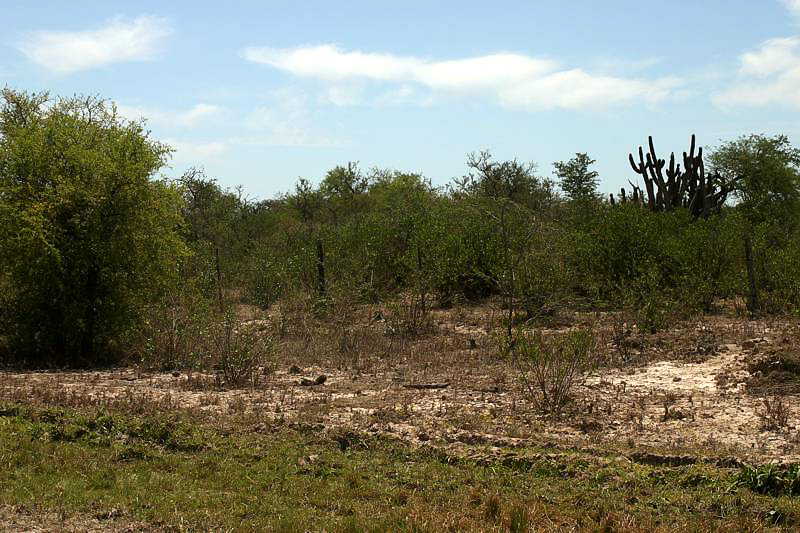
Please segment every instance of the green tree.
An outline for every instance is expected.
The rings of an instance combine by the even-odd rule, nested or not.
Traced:
[[[46,93],[30,94],[4,89],[0,106],[0,277],[5,279],[11,292],[2,299],[4,321],[0,337],[17,356],[33,362],[77,365],[100,362],[111,353],[115,342],[135,321],[138,309],[163,288],[175,271],[176,259],[186,251],[178,234],[181,199],[175,188],[153,178],[169,154],[169,148],[151,139],[141,123],[122,120],[114,108],[95,96],[50,100]]]
[[[576,153],[575,157],[566,162],[554,162],[555,169],[554,174],[559,178],[559,186],[569,199],[574,201],[594,198],[597,196],[598,176],[597,172],[589,169],[590,166],[596,162],[585,153]]]
[[[751,223],[772,222],[784,223],[797,220],[797,216],[800,211],[800,149],[794,148],[784,134],[771,137],[760,135],[750,135],[725,143],[713,151],[710,157],[712,171],[720,174],[725,178],[738,180],[736,195],[740,201],[739,207]]]

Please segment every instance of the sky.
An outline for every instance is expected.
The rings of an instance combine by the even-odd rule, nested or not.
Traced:
[[[266,199],[291,190],[300,176],[317,184],[332,167],[355,160],[365,170],[375,167],[422,174],[438,186],[466,173],[467,154],[488,149],[495,158],[536,162],[540,176],[553,178],[553,161],[564,161],[583,151],[596,160],[601,192],[617,191],[636,177],[626,159],[652,134],[660,158],[687,150],[691,133],[706,150],[747,134],[785,134],[797,146],[800,131],[800,0],[638,0],[402,1],[157,1],[1,0],[0,11],[0,84],[17,90],[49,91],[52,96],[95,94],[115,103],[120,114],[130,120],[145,119],[152,137],[175,148],[164,175],[175,178],[191,167],[199,167],[225,187],[241,186],[249,199]]]

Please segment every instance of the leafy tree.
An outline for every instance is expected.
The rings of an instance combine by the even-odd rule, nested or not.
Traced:
[[[350,162],[345,166],[338,166],[328,172],[318,188],[335,225],[339,223],[343,217],[358,210],[362,196],[368,191],[369,179],[359,170],[357,162]]]
[[[792,147],[787,137],[783,135],[768,137],[761,135],[749,135],[723,144],[711,154],[710,161],[714,171],[729,179],[738,179],[738,189],[736,193],[740,201],[739,207],[752,223],[771,222],[783,223],[797,220],[797,215],[800,211],[800,149]]]
[[[214,288],[220,313],[224,311],[224,294],[225,284],[222,278],[231,278],[235,272],[234,264],[245,252],[247,239],[244,229],[244,222],[249,214],[248,203],[243,199],[241,194],[222,189],[214,179],[207,178],[203,171],[193,168],[183,174],[179,181],[184,202],[183,214],[186,221],[186,241],[190,244],[195,256],[195,265],[199,271],[193,273],[202,280],[206,290]]]
[[[461,191],[470,193],[493,201],[508,200],[536,211],[542,211],[552,206],[556,198],[552,181],[539,177],[536,173],[536,165],[532,163],[523,164],[515,160],[500,162],[492,160],[490,152],[484,151],[478,154],[469,154],[467,164],[471,172],[455,183]]]
[[[309,222],[314,219],[319,207],[321,200],[319,191],[315,190],[309,181],[304,178],[300,178],[295,186],[295,193],[287,196],[287,204],[295,211],[299,214],[300,218],[303,222]]]
[[[589,170],[590,166],[596,162],[585,153],[576,153],[575,157],[566,162],[554,162],[555,169],[554,173],[559,179],[559,185],[570,200],[585,200],[597,197],[598,175],[597,171]]]
[[[0,106],[0,277],[7,280],[10,291],[2,301],[5,320],[0,334],[17,356],[33,361],[72,365],[98,362],[108,355],[116,339],[134,322],[138,309],[172,278],[176,260],[186,250],[176,230],[181,222],[180,197],[174,187],[152,178],[170,153],[168,147],[152,140],[139,122],[129,122],[119,117],[114,107],[93,96],[51,100],[46,93],[30,94],[4,89]]]

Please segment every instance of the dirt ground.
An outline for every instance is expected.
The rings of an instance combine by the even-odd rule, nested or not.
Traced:
[[[797,353],[800,325],[796,320],[750,320],[728,316],[707,316],[681,322],[661,333],[642,336],[616,315],[569,315],[561,326],[545,332],[588,326],[596,332],[600,365],[582,377],[561,417],[544,417],[525,393],[514,365],[496,355],[490,326],[495,311],[488,307],[435,312],[434,331],[414,338],[398,338],[382,312],[372,309],[337,323],[296,324],[276,334],[275,366],[264,371],[255,387],[228,389],[211,375],[181,372],[147,372],[134,368],[79,372],[0,372],[0,399],[69,406],[119,407],[143,413],[150,409],[185,410],[210,419],[237,421],[254,430],[280,424],[298,424],[330,432],[354,431],[393,436],[413,444],[438,447],[467,457],[509,453],[509,449],[543,445],[582,449],[613,450],[640,461],[688,462],[703,460],[735,463],[800,462],[800,409],[794,389],[751,387],[753,379],[766,377],[752,366]],[[302,379],[313,380],[325,375],[324,384],[300,385]],[[261,319],[267,328],[275,316]]]

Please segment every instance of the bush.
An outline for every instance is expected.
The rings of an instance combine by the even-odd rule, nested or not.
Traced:
[[[595,341],[588,331],[573,331],[568,333],[554,335],[546,338],[540,332],[518,334],[511,348],[511,354],[528,397],[545,414],[557,414],[568,401],[574,386],[584,371],[592,366]]]
[[[733,487],[743,486],[756,493],[772,496],[788,495],[793,496],[800,494],[800,465],[796,464],[785,466],[769,464],[755,468],[745,467],[737,477]]]
[[[210,353],[210,339],[213,322],[213,303],[204,298],[190,281],[167,292],[161,301],[149,306],[128,341],[137,363],[144,368],[160,370],[201,370],[209,367]]]
[[[272,347],[264,333],[259,331],[257,325],[252,323],[240,323],[232,314],[228,313],[213,326],[213,353],[214,368],[221,372],[221,385],[229,387],[237,387],[247,385],[254,386],[258,383],[259,372],[270,371],[268,358]]]
[[[81,365],[108,362],[118,349],[115,343],[135,322],[139,308],[153,300],[175,275],[175,260],[186,252],[176,230],[180,225],[180,198],[175,188],[152,178],[164,164],[170,148],[151,140],[141,123],[123,120],[102,99],[77,97],[50,101],[45,93],[29,95],[5,89],[0,110],[0,277],[8,279],[11,290],[3,304],[10,316],[0,319],[0,337],[6,337],[11,348],[20,358],[36,364]]]

